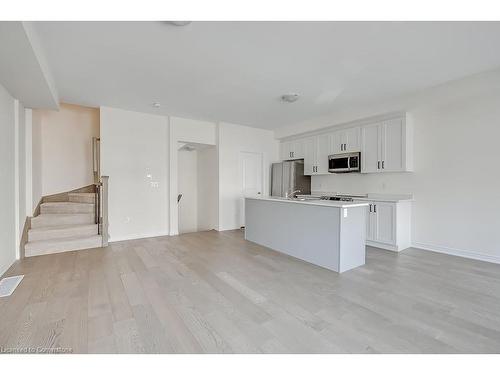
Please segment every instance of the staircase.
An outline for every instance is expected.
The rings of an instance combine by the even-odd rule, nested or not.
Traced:
[[[96,197],[96,193],[79,193],[71,192],[61,196],[61,201],[54,201],[44,202],[40,204],[40,214],[31,219],[31,228],[28,232],[28,241],[25,245],[25,257],[76,250],[101,247],[103,246],[103,239],[99,232],[99,227],[96,221],[95,203]]]

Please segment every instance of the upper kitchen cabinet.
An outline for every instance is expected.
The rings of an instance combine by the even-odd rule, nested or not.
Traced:
[[[412,135],[411,128],[405,118],[396,118],[361,127],[361,173],[367,173],[390,172],[397,172],[412,171],[413,167],[412,162]]]
[[[297,140],[288,141],[280,143],[280,154],[282,160],[286,160],[303,159],[304,157],[304,149],[305,139],[299,139]]]
[[[361,148],[361,127],[353,127],[351,128],[343,129],[332,133],[332,153],[337,154],[349,152],[359,152]]]
[[[328,174],[328,157],[332,152],[331,148],[332,142],[332,134],[323,134],[321,135],[308,137],[304,141],[304,174],[307,175]]]

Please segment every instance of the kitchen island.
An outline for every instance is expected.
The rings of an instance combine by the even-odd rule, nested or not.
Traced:
[[[353,202],[287,199],[278,197],[245,198],[245,239],[310,263],[338,272],[342,272],[365,264],[366,208],[369,203],[361,202]]]

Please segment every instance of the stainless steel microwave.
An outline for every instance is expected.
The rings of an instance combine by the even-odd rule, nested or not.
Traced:
[[[330,155],[328,158],[329,163],[328,164],[329,166],[328,171],[331,173],[341,173],[360,172],[360,152],[355,152],[353,153],[347,153]]]

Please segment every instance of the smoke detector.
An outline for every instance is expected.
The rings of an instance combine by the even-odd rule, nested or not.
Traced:
[[[165,21],[168,23],[175,26],[185,26],[191,23],[193,21]]]
[[[285,94],[281,96],[281,100],[284,102],[288,103],[292,103],[298,100],[300,96],[299,94],[295,93],[291,93],[289,94]]]

